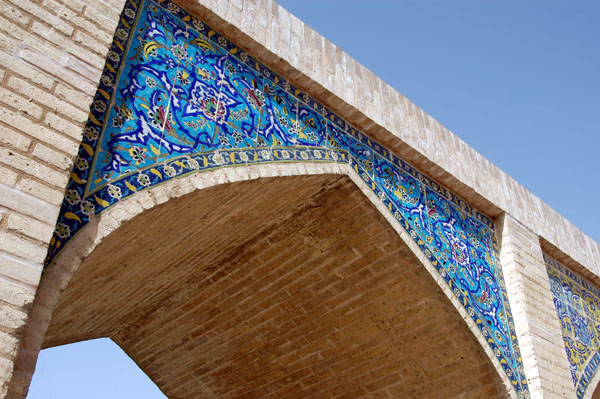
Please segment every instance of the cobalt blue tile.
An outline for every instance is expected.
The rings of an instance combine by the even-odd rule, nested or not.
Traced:
[[[359,166],[361,169],[361,173],[363,172],[367,174],[370,178],[373,178],[374,164],[373,153],[370,148],[359,141],[352,137],[349,141],[349,154]]]
[[[560,273],[556,269],[548,267],[547,271],[549,276],[550,285],[553,296],[558,299],[563,300],[563,293],[561,280]]]
[[[327,144],[330,148],[334,148],[348,151],[348,135],[344,131],[334,124],[330,122],[327,122],[327,130],[328,140]]]
[[[567,305],[568,314],[572,325],[574,338],[581,343],[587,346],[591,346],[592,343],[591,340],[593,332],[588,320],[585,316],[581,314],[571,306]]]
[[[302,102],[299,102],[298,111],[298,119],[299,127],[297,135],[297,144],[301,145],[318,146],[327,146],[327,124],[325,119],[316,111]]]
[[[266,107],[263,113],[259,128],[259,135],[270,145],[279,145],[290,146],[296,144],[299,125],[297,121],[298,107],[298,103],[297,99],[286,92],[270,80],[265,78],[263,81],[263,92],[265,96]]]

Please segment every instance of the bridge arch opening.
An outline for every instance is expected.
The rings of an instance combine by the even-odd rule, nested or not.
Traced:
[[[236,172],[223,170],[204,174],[201,184],[213,187],[194,191],[193,176],[151,189],[147,195],[155,202],[144,211],[144,194],[138,194],[91,222],[49,269],[40,289],[17,365],[22,390],[28,386],[26,365],[35,365],[36,345],[48,347],[107,335],[120,345],[170,398],[202,396],[211,397],[294,397],[298,395],[316,397],[433,397],[508,397],[505,383],[481,345],[480,331],[469,327],[423,265],[423,261],[360,190],[361,178],[350,179],[342,168],[329,175],[305,165],[300,169],[309,175],[268,178],[260,168],[247,168],[250,181],[216,184],[236,180]],[[278,168],[279,175],[294,175],[294,164]]]
[[[64,399],[85,397],[90,399],[111,398],[126,398],[165,399],[165,396],[149,378],[117,344],[109,338],[100,338],[56,347],[48,348],[40,351],[35,372],[27,395],[27,399],[36,399],[59,398]]]

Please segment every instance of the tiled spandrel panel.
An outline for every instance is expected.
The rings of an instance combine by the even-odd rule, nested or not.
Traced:
[[[555,306],[561,325],[563,340],[572,378],[578,398],[583,398],[587,392],[589,384],[596,373],[600,364],[600,357],[598,353],[600,346],[600,291],[590,282],[575,273],[548,255],[544,254]]]

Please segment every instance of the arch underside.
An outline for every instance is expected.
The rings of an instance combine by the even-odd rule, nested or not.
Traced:
[[[90,115],[48,255],[48,266],[75,235],[86,227],[91,216],[98,215],[138,192],[191,174],[228,167],[296,162],[333,163],[349,168],[364,182],[401,227],[405,230],[466,312],[519,396],[528,397],[528,389],[503,280],[495,249],[493,223],[448,190],[422,174],[340,118],[289,82],[271,71],[223,36],[169,1],[131,0],[125,6]]]
[[[238,398],[353,397],[392,398],[403,397],[469,397],[506,398],[506,389],[489,359],[458,313],[410,249],[347,176],[321,175],[263,179],[222,185],[195,192],[153,208],[127,222],[103,240],[85,260],[60,298],[44,341],[46,347],[109,335],[131,356],[169,398]]]

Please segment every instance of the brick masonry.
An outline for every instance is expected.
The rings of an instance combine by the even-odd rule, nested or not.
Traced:
[[[79,1],[30,1],[0,0],[0,269],[0,396],[6,395],[8,383],[13,372],[13,365],[24,326],[39,282],[41,267],[54,227],[73,159],[76,153],[91,100],[94,93],[123,2],[100,2],[90,7]],[[113,18],[96,19],[96,15],[104,11]]]
[[[10,379],[22,389],[28,385],[27,373],[13,378],[13,365],[38,284],[43,261],[87,114],[124,1],[30,1],[0,0],[0,188],[0,331],[0,393],[6,395]],[[506,213],[527,231],[526,237],[516,228],[503,229],[503,242],[526,241],[533,254],[539,249],[539,237],[562,261],[597,277],[600,272],[600,250],[597,244],[442,126],[343,52],[272,1],[184,1],[180,2],[244,46],[276,71],[286,76],[340,114],[450,188],[492,217]],[[513,265],[524,258],[517,249],[502,248],[503,265],[518,283],[508,295],[522,314],[516,323],[520,341],[531,348],[526,366],[527,375],[543,397],[569,397],[570,393],[562,378],[560,357],[554,357],[557,328],[550,315],[542,327],[535,312],[548,304],[546,300],[538,304],[532,300],[544,297],[548,286],[539,275],[529,276]],[[25,345],[21,349],[24,367],[32,370],[37,352]],[[30,320],[49,320],[51,308],[31,309]],[[145,209],[141,201],[137,211]]]
[[[523,362],[526,369],[532,398],[560,397],[575,398],[575,390],[569,372],[568,364],[563,347],[559,321],[556,315],[547,272],[538,237],[533,232],[506,213],[501,219],[498,226],[501,243],[500,257],[514,314],[516,328],[523,357]]]
[[[80,267],[58,302],[43,345],[50,346],[102,336],[112,336],[170,397],[328,397],[335,394],[351,397],[431,397],[438,394],[448,397],[507,397],[507,392],[491,361],[445,295],[419,260],[350,179],[341,175],[319,175],[310,177],[263,178],[233,185],[226,183],[168,201],[123,224],[116,232],[108,234]],[[152,249],[169,247],[162,262]],[[124,238],[132,244],[122,251]],[[108,253],[120,254],[107,261]],[[432,319],[430,311],[440,316]],[[439,361],[451,357],[452,362]],[[128,216],[127,210],[117,213]]]

